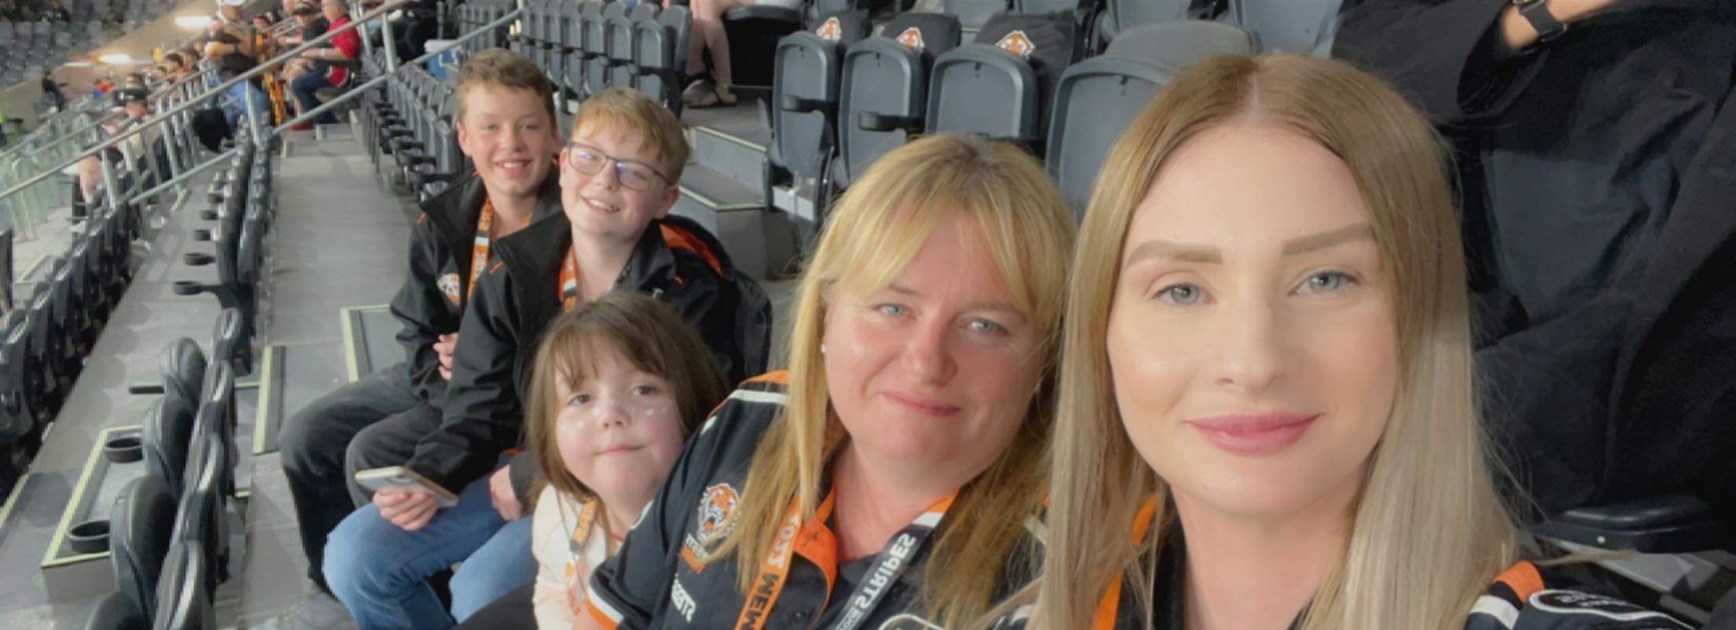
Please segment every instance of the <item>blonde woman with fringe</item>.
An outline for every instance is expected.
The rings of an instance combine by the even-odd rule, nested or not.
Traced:
[[[1074,264],[1065,329],[1043,570],[1039,582],[1010,604],[1016,624],[1048,629],[1099,628],[1413,630],[1545,628],[1678,628],[1684,625],[1617,600],[1559,589],[1556,573],[1519,560],[1519,534],[1504,507],[1477,415],[1463,259],[1441,143],[1425,120],[1387,85],[1338,61],[1286,56],[1216,58],[1186,71],[1148,106],[1112,150],[1086,214]]]
[[[1058,326],[1074,229],[1064,203],[1036,160],[1011,144],[939,134],[917,140],[886,155],[840,199],[797,289],[787,371],[752,380],[733,393],[689,443],[669,480],[613,558],[594,573],[587,593],[589,620],[597,628],[925,628],[962,626],[1033,578],[1027,525],[1040,508]]]

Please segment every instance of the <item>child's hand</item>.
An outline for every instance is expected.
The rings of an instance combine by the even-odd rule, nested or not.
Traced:
[[[524,516],[524,510],[513,489],[510,474],[510,466],[499,468],[490,478],[490,491],[492,505],[503,518],[508,521],[516,520]]]
[[[437,354],[439,366],[438,371],[443,379],[450,380],[452,367],[452,358],[458,337],[457,333],[439,335],[437,343],[432,347]]]
[[[438,498],[426,492],[409,490],[376,490],[372,501],[379,509],[382,517],[405,531],[417,531],[430,521],[439,508]]]

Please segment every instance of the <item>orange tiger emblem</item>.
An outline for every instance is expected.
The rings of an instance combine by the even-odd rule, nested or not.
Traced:
[[[1014,54],[1027,59],[1035,52],[1036,46],[1023,30],[1016,30],[1007,34],[997,42],[995,46]]]
[[[902,32],[895,38],[898,43],[909,49],[922,52],[925,48],[925,44],[921,30],[915,27],[909,27]]]
[[[709,546],[724,538],[733,526],[729,519],[739,500],[737,492],[727,484],[717,484],[707,488],[698,508],[698,534],[702,545]]]
[[[816,34],[823,40],[833,42],[841,41],[842,36],[842,28],[838,17],[830,17],[816,30]]]

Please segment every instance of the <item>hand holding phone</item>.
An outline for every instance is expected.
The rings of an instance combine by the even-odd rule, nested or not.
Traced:
[[[457,495],[441,486],[425,478],[419,474],[403,466],[392,466],[355,472],[355,481],[364,488],[377,491],[422,492],[437,498],[440,508],[454,507],[458,501]]]

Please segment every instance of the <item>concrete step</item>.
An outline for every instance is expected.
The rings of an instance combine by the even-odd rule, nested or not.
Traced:
[[[793,230],[783,214],[767,211],[765,202],[757,188],[751,188],[722,173],[700,165],[689,165],[682,178],[680,198],[673,209],[674,213],[694,220],[719,237],[738,268],[754,278],[763,279],[780,272],[794,254]]]
[[[693,148],[693,163],[712,170],[744,186],[758,190],[763,186],[764,168],[766,161],[765,144],[757,144],[753,141],[713,127],[702,126],[690,129],[690,141]]]

